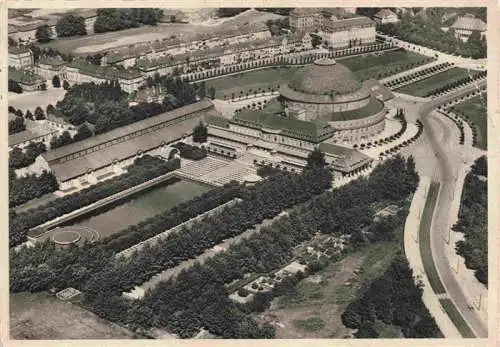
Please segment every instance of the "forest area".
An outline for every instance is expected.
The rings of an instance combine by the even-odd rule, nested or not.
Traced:
[[[465,240],[456,242],[456,253],[464,257],[467,268],[475,270],[475,276],[483,284],[488,285],[488,214],[487,210],[488,202],[487,161],[486,156],[481,156],[474,164],[465,179],[458,221],[453,227],[454,231],[464,233]]]
[[[441,29],[441,28],[454,23],[443,23],[443,16],[447,13],[453,12],[456,9],[450,8],[439,8],[427,8],[423,11],[413,15],[408,12],[400,16],[400,22],[396,24],[388,24],[380,25],[378,29],[388,35],[395,36],[403,40],[451,54],[456,54],[465,57],[469,57],[474,59],[485,58],[487,53],[487,43],[485,38],[481,38],[479,31],[474,31],[466,43],[454,37],[453,28],[446,32]],[[467,13],[471,13],[486,22],[486,8],[465,8],[458,12],[457,15],[463,15]]]
[[[191,337],[203,327],[217,336],[225,338],[274,338],[274,328],[267,324],[259,324],[227,298],[229,294],[225,285],[250,273],[268,273],[290,261],[293,247],[311,238],[318,232],[336,235],[350,235],[350,248],[355,249],[368,242],[380,242],[391,237],[390,225],[372,228],[369,235],[362,231],[373,222],[374,211],[370,206],[376,202],[394,203],[408,198],[415,190],[418,180],[413,161],[396,157],[376,167],[368,179],[360,179],[330,192],[331,173],[322,166],[319,157],[310,161],[308,168],[302,174],[282,173],[273,174],[253,187],[233,187],[242,201],[215,217],[207,217],[181,233],[175,234],[129,258],[111,258],[115,252],[106,246],[106,242],[74,248],[70,251],[57,250],[49,243],[40,244],[33,248],[11,253],[11,291],[42,291],[52,287],[64,288],[71,285],[85,292],[84,305],[100,316],[137,331],[144,331],[152,327],[163,328],[182,337]],[[160,283],[141,300],[130,301],[121,297],[121,292],[130,289],[163,268],[174,266],[183,260],[192,258],[225,238],[236,235],[287,208],[305,203],[250,237],[207,260],[182,271],[176,278]],[[165,230],[166,214],[134,226],[136,236],[147,230],[149,236]],[[135,241],[117,246],[121,249]]]

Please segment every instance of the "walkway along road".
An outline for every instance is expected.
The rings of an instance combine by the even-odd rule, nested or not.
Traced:
[[[450,143],[450,132],[445,131],[439,135],[433,128],[433,124],[437,124],[436,117],[431,116],[431,112],[438,106],[477,89],[475,85],[469,86],[420,105],[419,110],[419,115],[423,122],[429,143],[434,153],[430,154],[436,156],[438,165],[436,169],[441,186],[432,223],[431,244],[433,259],[440,277],[446,289],[446,294],[452,301],[477,337],[485,339],[488,335],[487,324],[481,318],[477,311],[472,308],[472,298],[467,297],[457,280],[447,256],[450,247],[447,243],[447,237],[449,230],[450,205],[454,198],[454,194],[459,190],[456,184],[463,184],[457,180],[457,174],[463,165],[470,165],[475,158],[468,153],[467,149]]]
[[[422,222],[422,215],[426,201],[428,196],[431,179],[426,176],[421,176],[419,185],[414,195],[406,221],[404,231],[404,246],[405,254],[414,275],[423,285],[422,299],[445,338],[461,338],[460,334],[448,315],[444,311],[440,304],[438,295],[436,294],[430,284],[429,278],[425,272],[420,250],[419,229]]]

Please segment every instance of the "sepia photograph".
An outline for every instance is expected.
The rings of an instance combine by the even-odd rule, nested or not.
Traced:
[[[444,7],[68,8],[8,8],[5,28],[6,110],[8,121],[8,251],[8,340],[234,339],[438,339],[485,339],[489,337],[488,252],[488,199],[487,14],[492,7]]]

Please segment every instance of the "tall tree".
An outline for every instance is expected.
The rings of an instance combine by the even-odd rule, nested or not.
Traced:
[[[58,20],[56,24],[56,30],[58,37],[62,37],[79,36],[86,35],[87,33],[85,25],[85,19],[81,16],[76,16],[72,14],[67,14],[69,15],[65,15]]]
[[[193,141],[199,143],[203,143],[207,141],[208,134],[208,130],[204,123],[200,121],[200,123],[194,128],[193,133]]]
[[[45,24],[38,27],[36,30],[35,36],[38,42],[41,43],[46,43],[50,41],[51,39],[51,30],[49,26]]]
[[[52,80],[52,84],[54,88],[59,88],[61,87],[60,80],[58,75],[54,75],[53,79]]]
[[[306,168],[310,169],[323,168],[326,166],[326,162],[324,154],[320,149],[316,147],[308,156],[307,159],[307,163]]]
[[[35,119],[38,120],[42,120],[46,119],[45,113],[44,112],[40,106],[38,106],[35,110]]]

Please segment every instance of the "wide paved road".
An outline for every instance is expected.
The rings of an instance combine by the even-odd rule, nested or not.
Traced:
[[[423,122],[429,144],[438,160],[438,166],[436,170],[441,183],[441,189],[436,207],[431,234],[431,245],[435,264],[449,296],[478,337],[486,338],[488,334],[487,327],[474,309],[470,309],[472,299],[465,296],[460,285],[456,280],[446,254],[449,250],[449,246],[446,242],[448,230],[449,209],[456,187],[456,177],[459,167],[465,164],[460,153],[460,146],[456,146],[456,141],[453,137],[453,133],[442,119],[430,115],[431,110],[445,100],[450,100],[457,96],[475,89],[474,85],[439,99],[420,105],[419,114]]]

